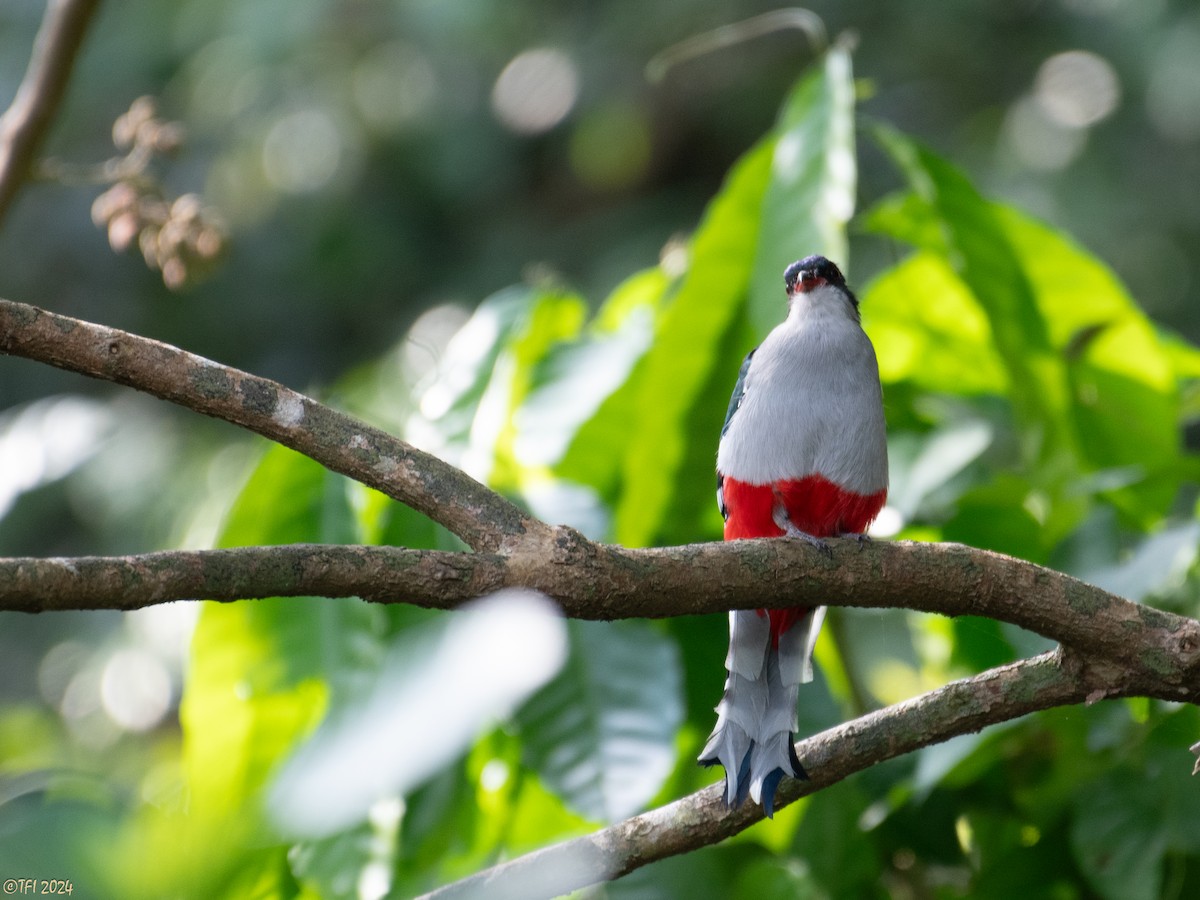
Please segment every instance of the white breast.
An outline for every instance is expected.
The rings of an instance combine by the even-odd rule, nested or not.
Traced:
[[[887,487],[886,436],[878,369],[873,347],[845,298],[834,288],[822,287],[794,298],[788,318],[771,332],[755,353],[746,377],[742,402],[719,446],[717,468],[724,476],[759,485],[818,473],[847,490],[869,495]]]

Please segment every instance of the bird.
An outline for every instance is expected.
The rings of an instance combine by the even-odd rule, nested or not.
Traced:
[[[743,361],[729,403],[717,450],[717,503],[724,520],[724,539],[791,538],[805,541],[825,555],[832,555],[826,537],[854,536],[860,541],[886,501],[888,485],[886,431],[881,385],[874,347],[861,326],[858,301],[836,264],[816,254],[789,265],[784,273],[788,315]],[[784,775],[808,779],[794,748],[799,686],[813,679],[812,652],[824,617],[825,607],[731,611],[727,677],[715,727],[698,759],[701,766],[720,764],[725,770],[724,804],[739,808],[748,796],[772,818],[777,787]]]

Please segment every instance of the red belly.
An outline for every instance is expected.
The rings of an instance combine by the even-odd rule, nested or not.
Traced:
[[[886,498],[886,489],[867,495],[847,491],[820,475],[811,475],[797,480],[788,480],[762,485],[753,485],[727,477],[723,478],[723,498],[728,514],[724,530],[725,539],[777,537],[786,533],[775,524],[773,513],[778,500],[787,511],[789,519],[796,528],[817,538],[864,532],[883,506]],[[775,639],[808,612],[804,607],[791,609],[759,610],[760,614],[769,615]]]

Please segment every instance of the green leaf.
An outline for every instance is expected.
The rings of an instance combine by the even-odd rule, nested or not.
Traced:
[[[572,525],[598,538],[607,534],[608,514],[593,483],[611,482],[614,458],[576,452],[570,463],[562,464],[570,448],[579,448],[578,433],[616,393],[621,392],[650,343],[655,312],[669,282],[660,269],[638,273],[618,288],[590,326],[582,328],[586,307],[577,295],[515,288],[490,297],[454,337],[436,376],[422,391],[419,414],[410,420],[408,431],[414,442],[456,463],[491,486],[519,499],[539,518]]]
[[[1075,857],[1089,883],[1107,900],[1154,900],[1160,896],[1163,874],[1163,857],[1168,841],[1161,822],[1160,799],[1144,785],[1145,772],[1123,768],[1090,784],[1080,795],[1071,829],[1070,840]]]
[[[882,277],[864,305],[867,325],[879,348],[884,382],[908,380],[929,390],[1006,393],[1015,411],[1023,460],[1050,504],[1044,524],[1051,544],[1069,532],[1086,512],[1090,492],[1102,493],[1141,528],[1150,527],[1175,498],[1181,479],[1196,476],[1196,463],[1181,456],[1178,432],[1185,415],[1178,381],[1194,368],[1195,351],[1182,350],[1160,336],[1108,268],[1056,231],[1013,209],[981,198],[962,173],[921,146],[883,127],[876,134],[909,179],[910,193],[881,202],[868,217],[869,227],[923,248],[921,253]],[[1141,473],[1118,488],[1103,487],[1104,477],[1082,483],[1080,475],[1096,470],[1123,469]],[[995,360],[1001,361],[1006,379],[996,379]],[[986,315],[987,331],[979,329],[979,313]],[[933,313],[917,308],[928,303]]]
[[[877,216],[872,223],[877,228],[890,228],[890,235],[914,243],[944,259],[974,296],[987,317],[996,352],[1006,368],[1010,382],[1010,395],[1025,437],[1027,460],[1041,462],[1075,455],[1074,437],[1064,424],[1068,419],[1068,390],[1062,359],[1054,352],[1045,320],[1037,306],[1031,280],[992,205],[976,191],[964,174],[922,146],[892,130],[881,127],[875,130],[876,137],[907,177],[912,194],[903,208],[908,215]]]
[[[1176,375],[1179,379],[1200,379],[1200,349],[1177,335],[1173,334],[1158,326],[1158,332],[1159,338]]]
[[[964,395],[991,393],[1006,394],[1010,379],[994,346],[990,322],[975,298],[942,257],[929,252],[919,252],[877,276],[863,291],[862,312],[863,325],[875,346],[884,385],[906,381],[926,390]]]
[[[855,101],[851,57],[844,49],[835,48],[825,56],[822,69],[803,79],[787,99],[778,119],[769,179],[760,212],[758,245],[750,287],[749,316],[753,332],[762,337],[778,324],[785,313],[782,273],[791,262],[812,254],[825,255],[847,271],[850,263],[845,228],[854,210],[856,185],[854,117]]]
[[[731,387],[740,359],[722,361],[719,355],[728,334],[737,327],[749,282],[763,193],[769,176],[772,145],[766,142],[748,153],[732,170],[721,193],[712,203],[690,249],[692,261],[684,281],[660,321],[652,349],[646,357],[624,451],[623,485],[615,523],[616,540],[631,547],[655,543],[676,493],[676,483],[692,436],[686,428],[687,416],[706,399],[702,392],[717,372],[725,370]],[[712,432],[703,439],[714,448],[720,419],[716,412]]]
[[[486,299],[452,339],[433,379],[420,390],[419,413],[410,419],[406,431],[414,443],[460,467],[483,482],[510,492],[520,488],[519,468],[514,457],[513,444],[515,438],[514,413],[523,404],[534,383],[536,367],[555,344],[575,338],[582,328],[587,306],[575,295],[515,286]]]
[[[1119,563],[1082,571],[1079,575],[1083,580],[1128,599],[1142,601],[1156,594],[1160,594],[1182,585],[1188,572],[1195,563],[1200,549],[1200,521],[1189,521],[1162,530],[1142,540],[1129,558]]]
[[[399,847],[394,872],[399,896],[415,896],[433,888],[436,881],[449,881],[487,866],[487,858],[483,852],[470,853],[478,821],[492,819],[491,810],[482,804],[476,785],[469,782],[461,766],[451,766],[443,770],[405,798],[398,841]],[[443,875],[440,871],[449,862],[457,866],[465,855],[461,869]]]
[[[601,309],[592,325],[578,339],[556,343],[534,364],[526,397],[513,416],[516,433],[513,450],[521,466],[532,468],[547,466],[557,469],[584,423],[594,419],[602,404],[627,382],[634,368],[651,344],[656,309],[668,285],[666,276],[656,268],[636,275],[620,287]]]
[[[1078,870],[1064,848],[1062,829],[1058,827],[1047,833],[1013,815],[1011,810],[1003,807],[998,811],[972,812],[967,820],[972,834],[971,849],[976,870],[967,895],[974,900],[1010,900],[1016,896],[1032,900],[1066,900],[1079,897],[1081,888]]]
[[[1112,272],[1068,239],[1012,208],[993,205],[994,213],[1028,276],[1055,348],[1066,361],[1073,399],[1070,410],[1082,454],[1090,466],[1101,468],[1136,466],[1143,475],[1134,486],[1111,493],[1122,510],[1139,518],[1144,526],[1162,514],[1175,497],[1180,460],[1181,402],[1174,358],[1151,323],[1136,305]]]
[[[560,675],[521,708],[517,717],[529,763],[546,785],[560,795],[569,806],[592,820],[616,821],[641,809],[657,792],[675,764],[675,734],[682,720],[680,665],[676,643],[647,623],[569,621],[570,655]]]
[[[692,241],[687,275],[660,321],[653,346],[640,373],[638,396],[628,423],[621,496],[615,514],[615,539],[631,547],[689,538],[719,530],[712,498],[713,458],[722,416],[743,355],[785,316],[782,272],[788,262],[811,251],[844,255],[836,237],[851,210],[846,191],[854,182],[851,121],[853,102],[849,57],[843,50],[833,50],[822,67],[805,76],[791,94],[777,128],[735,165]]]
[[[901,515],[906,522],[911,520],[958,475],[987,449],[993,439],[993,430],[986,421],[974,419],[948,423],[922,436],[905,433],[893,436],[889,448],[891,474],[888,501]]]
[[[383,610],[360,601],[310,598],[280,598],[232,604],[205,604],[195,630],[180,715],[184,734],[184,760],[196,807],[219,817],[256,805],[257,792],[278,760],[321,719],[331,694],[353,693],[376,669],[382,654]],[[346,480],[285,447],[269,447],[230,513],[221,542],[223,546],[311,541],[353,541],[356,523],[347,501]]]
[[[269,796],[271,813],[280,833],[319,839],[363,822],[375,804],[407,793],[461,755],[492,721],[510,715],[516,706],[556,674],[566,654],[566,633],[558,610],[543,595],[516,589],[501,591],[463,606],[454,617],[443,616],[437,623],[409,633],[395,643],[371,684],[347,699],[287,761],[273,780]]]
[[[1034,562],[1044,563],[1057,536],[1047,534],[1044,522],[1034,515],[1041,510],[1034,501],[1037,496],[1027,481],[1007,474],[998,474],[990,483],[969,490],[958,499],[953,517],[942,527],[943,539],[1004,553]]]
[[[611,507],[617,503],[623,466],[629,440],[628,423],[635,420],[645,362],[657,319],[671,283],[665,272],[656,268],[635,275],[619,286],[601,307],[590,329],[594,341],[615,340],[628,348],[639,341],[639,332],[645,326],[647,346],[635,361],[628,352],[619,352],[618,363],[624,370],[624,380],[596,406],[589,417],[578,425],[565,452],[553,467],[554,474],[562,479],[591,487],[598,499]]]
[[[813,878],[833,897],[868,897],[873,895],[872,888],[878,884],[882,871],[881,862],[870,838],[859,826],[859,820],[874,799],[853,782],[843,782],[811,796],[804,812],[804,818],[793,845],[796,854],[807,862]]]

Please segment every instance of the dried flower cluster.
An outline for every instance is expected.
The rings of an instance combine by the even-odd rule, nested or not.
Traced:
[[[221,224],[196,194],[187,193],[172,200],[148,168],[157,155],[176,152],[183,145],[184,133],[181,124],[159,120],[153,98],[141,97],[113,123],[113,142],[125,155],[113,169],[117,174],[115,182],[94,201],[91,212],[94,223],[107,231],[110,244],[115,251],[124,251],[136,242],[148,266],[161,271],[164,283],[173,291],[195,283],[212,272],[226,247],[227,239]]]

